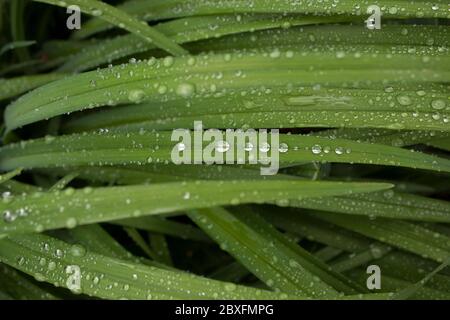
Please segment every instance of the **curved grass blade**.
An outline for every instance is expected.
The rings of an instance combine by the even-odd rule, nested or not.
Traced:
[[[77,292],[96,297],[107,299],[204,299],[281,299],[281,294],[209,279],[181,272],[170,271],[107,257],[87,250],[79,245],[70,245],[66,243],[44,235],[23,235],[19,237],[11,238],[0,241],[0,252],[3,262],[35,277],[40,281],[45,281],[61,287],[71,288]],[[80,289],[69,286],[71,273],[67,271],[68,266],[74,266],[79,268],[81,277]],[[45,258],[45,264],[33,263]]]
[[[169,266],[173,266],[173,263],[168,244],[164,235],[158,234],[149,234],[149,239],[151,247],[154,251],[156,254],[156,261]]]
[[[86,0],[71,0],[70,2],[66,2],[57,0],[32,0],[35,1],[63,7],[68,7],[72,5],[78,6],[82,12],[99,17],[99,18],[128,31],[164,50],[174,55],[180,55],[187,54],[187,51],[161,33],[124,12],[114,7],[100,1]]]
[[[280,174],[273,176],[261,176],[260,171],[250,168],[244,168],[240,166],[208,166],[188,165],[180,166],[168,164],[155,164],[157,163],[143,166],[131,166],[111,167],[107,166],[95,167],[76,167],[76,171],[79,173],[79,178],[95,183],[107,183],[121,185],[146,184],[152,183],[182,181],[195,179],[202,180],[250,180],[254,179],[269,180],[282,180],[287,179],[294,180],[299,179],[298,177]],[[39,169],[44,173],[50,175],[54,174],[58,175],[65,175],[69,171],[73,170],[73,168],[54,168],[50,169]]]
[[[119,187],[88,188],[76,190],[69,188],[63,191],[49,192],[45,193],[41,192],[27,195],[17,195],[7,202],[0,203],[0,210],[5,218],[0,221],[0,234],[35,232],[66,227],[71,228],[81,225],[115,220],[146,215],[152,215],[190,209],[227,205],[236,205],[241,203],[264,202],[302,197],[313,197],[375,191],[391,188],[390,184],[379,184],[328,182],[294,181],[248,181],[193,181]],[[216,187],[220,194],[211,193]]]

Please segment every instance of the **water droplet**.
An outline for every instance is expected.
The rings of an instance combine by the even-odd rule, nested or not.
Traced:
[[[313,146],[312,149],[311,148],[313,154],[320,154],[322,152],[322,148],[321,146],[316,144],[316,145]]]
[[[216,150],[221,153],[227,152],[230,148],[230,144],[226,141],[218,141],[216,144]]]
[[[187,83],[182,83],[177,87],[176,92],[179,95],[186,98],[192,96],[195,92],[195,87],[193,84]]]
[[[432,108],[438,110],[444,109],[446,107],[446,103],[445,101],[441,99],[436,99],[438,100],[433,100],[431,103]]]

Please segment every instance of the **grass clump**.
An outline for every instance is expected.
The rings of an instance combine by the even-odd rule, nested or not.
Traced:
[[[125,299],[450,299],[450,224],[449,184],[450,160],[450,70],[448,6],[444,1],[374,1],[382,10],[381,30],[366,28],[366,7],[344,0],[329,5],[318,1],[262,0],[206,1],[202,0],[102,1],[13,0],[0,2],[0,104],[2,108],[0,235],[0,299]],[[194,121],[202,121],[205,135],[214,128],[223,130],[278,129],[278,148],[249,146],[272,155],[279,152],[278,174],[261,176],[260,165],[241,162],[237,154],[230,155],[231,163],[173,164],[174,147],[194,154],[206,145],[174,145],[173,130],[184,128],[195,136]],[[66,7],[75,4],[82,11],[80,30],[66,29]],[[367,267],[375,265],[381,270],[382,288],[367,287]],[[231,151],[222,141],[215,154]]]

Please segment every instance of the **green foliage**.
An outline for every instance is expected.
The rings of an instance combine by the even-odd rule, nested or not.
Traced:
[[[282,0],[129,0],[117,5],[95,0],[17,0],[0,3],[0,106],[2,110],[0,156],[0,299],[302,299],[450,299],[450,205],[448,201],[450,168],[450,34],[448,4],[444,1],[372,0],[382,11],[382,30],[369,30],[365,25],[368,3],[343,0],[333,2]],[[171,158],[177,144],[171,138],[174,129],[194,130],[194,121],[201,121],[205,129],[279,129],[279,148],[268,146],[267,154],[279,153],[279,173],[272,176],[261,175],[262,164],[173,164]],[[77,5],[83,14],[81,30],[66,31],[66,6]],[[372,292],[366,285],[368,265],[380,266],[382,287]],[[181,150],[196,153],[209,145],[204,141]],[[73,287],[74,275],[78,272],[79,286]],[[238,163],[239,155],[234,153],[229,160]]]

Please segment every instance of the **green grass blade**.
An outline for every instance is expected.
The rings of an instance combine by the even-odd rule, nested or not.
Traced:
[[[64,76],[63,74],[53,73],[48,74],[42,74],[38,75],[22,76],[14,78],[4,79],[0,79],[0,100],[8,99],[27,92],[38,87],[46,84],[56,80],[62,79]]]
[[[131,165],[160,164],[172,162],[171,155],[176,143],[171,141],[171,132],[147,132],[143,131],[139,133],[95,133],[43,138],[9,145],[0,148],[0,170],[11,170],[21,166],[26,169],[33,168],[43,168],[77,166],[126,164]],[[279,154],[280,166],[314,161],[326,162],[371,164],[407,167],[417,169],[434,170],[440,172],[450,172],[450,160],[422,153],[389,146],[355,142],[350,140],[330,139],[299,135],[279,134],[279,145],[285,143],[288,147],[288,151]],[[203,146],[191,144],[191,155],[207,147],[211,142],[203,141]],[[223,153],[222,157],[232,157],[237,164],[237,152],[232,153],[231,149]]]
[[[303,201],[291,201],[291,205],[310,209],[321,210],[336,212],[347,214],[354,214],[368,216],[372,218],[380,217],[396,219],[443,222],[450,222],[450,202],[409,194],[392,191],[375,193],[361,197],[357,196],[343,197],[333,197],[317,199],[306,199]]]
[[[296,295],[320,298],[330,298],[338,296],[338,292],[323,280],[319,275],[320,270],[304,257],[307,253],[302,251],[303,256],[298,255],[298,252],[294,251],[283,241],[277,238],[270,237],[261,230],[256,229],[245,220],[241,221],[240,215],[234,215],[221,208],[192,211],[188,216],[194,221],[219,244],[223,249],[227,251],[270,287],[276,290]],[[268,250],[271,246],[275,250]],[[261,224],[256,221],[256,225]]]
[[[392,298],[394,299],[401,300],[405,300],[411,297],[412,296],[424,286],[428,281],[442,270],[448,266],[450,262],[449,258],[447,261],[443,263],[437,268],[432,272],[425,277],[419,282],[398,292],[396,292]]]
[[[242,203],[263,202],[302,197],[317,197],[327,195],[338,195],[361,192],[369,192],[389,188],[390,184],[378,184],[327,182],[293,181],[247,181],[201,181],[166,183],[120,187],[88,188],[75,190],[71,188],[61,191],[23,195],[18,195],[6,203],[0,203],[0,210],[6,218],[0,221],[0,234],[33,232],[66,227],[71,228],[80,225],[129,218],[134,216],[158,214],[190,209],[227,205],[236,205]],[[213,194],[209,192],[215,188],[220,188],[220,194]]]
[[[16,176],[21,174],[22,170],[22,168],[19,168],[12,171],[2,175],[0,175],[0,184],[4,183],[10,180]]]
[[[180,223],[175,221],[171,221],[160,217],[143,217],[139,218],[133,218],[114,221],[111,223],[116,224],[123,226],[132,227],[140,230],[144,230],[161,234],[168,235],[179,238],[184,239],[200,241],[209,241],[209,238],[200,230],[190,225]]]
[[[5,288],[8,293],[16,300],[53,300],[57,299],[57,297],[43,289],[31,280],[25,277],[14,269],[4,264],[0,264],[0,273],[1,287]]]
[[[13,50],[18,48],[22,48],[30,46],[36,43],[35,41],[15,41],[2,46],[0,50],[0,56],[1,56],[8,51]]]
[[[317,213],[320,219],[334,223],[348,229],[389,244],[417,254],[422,257],[431,259],[440,263],[447,260],[450,256],[450,238],[438,233],[433,232],[420,226],[397,220],[390,220],[378,218],[375,220],[371,220],[361,217],[356,218],[351,216],[328,213]]]
[[[252,2],[253,6],[249,6],[246,0],[213,2],[206,0],[191,0],[187,1],[183,0],[160,0],[151,2],[137,1],[132,1],[124,4],[120,8],[124,11],[138,16],[149,21],[163,19],[167,19],[197,15],[206,15],[224,13],[275,13],[282,14],[291,13],[315,15],[347,15],[360,17],[361,25],[368,16],[365,13],[366,9],[364,6],[356,5],[354,1],[348,0],[330,4],[319,3],[315,1],[309,1],[306,3],[301,3],[294,0],[257,0]],[[438,2],[437,6],[437,10],[433,10],[431,2],[421,1],[408,2],[400,0],[395,1],[391,0],[375,1],[371,4],[378,5],[382,8],[383,18],[403,18],[407,17],[418,18],[428,18],[435,17],[448,18],[448,13],[444,2]],[[76,34],[76,38],[83,38],[104,30],[109,29],[111,26],[98,19],[94,19],[85,24],[83,29]]]
[[[5,122],[8,130],[66,113],[98,107],[128,103],[183,101],[187,103],[192,99],[207,99],[219,92],[224,92],[226,96],[235,92],[257,90],[255,93],[263,93],[264,99],[271,99],[270,89],[276,90],[288,86],[308,86],[320,84],[327,86],[342,86],[347,80],[362,84],[369,79],[380,88],[381,82],[394,84],[400,81],[414,83],[420,78],[421,83],[448,81],[450,74],[440,67],[449,57],[432,57],[425,64],[419,56],[400,53],[389,53],[393,56],[387,61],[383,55],[363,54],[357,60],[351,55],[343,55],[338,66],[335,62],[335,53],[309,52],[303,55],[299,52],[264,49],[256,52],[221,55],[204,55],[196,58],[188,57],[176,58],[169,57],[159,60],[152,60],[89,72],[48,84],[24,96],[18,101],[8,106],[5,115]],[[306,96],[285,89],[281,97],[275,95],[278,104],[292,109],[310,105],[316,101],[313,93]],[[449,125],[445,125],[446,114],[441,115],[438,120],[426,118],[424,114],[420,114],[423,124],[430,124],[430,129],[447,130]],[[396,99],[400,108],[411,105],[418,97],[400,94]],[[390,121],[385,112],[381,114],[392,130],[406,127],[400,121],[400,114]],[[338,101],[324,97],[317,102],[335,102],[345,109],[347,99],[341,97]],[[406,115],[406,119],[414,122],[412,112]],[[315,71],[307,71],[312,63],[316,65]],[[342,122],[351,115],[344,113]],[[308,124],[315,126],[311,119]],[[426,110],[431,111],[429,104]],[[371,73],[375,68],[377,73]]]
[[[12,38],[15,43],[19,43],[17,54],[20,61],[25,61],[30,59],[30,54],[26,47],[29,46],[23,43],[26,42],[25,29],[25,20],[26,22],[25,12],[27,1],[25,0],[16,0],[10,2],[10,16],[11,32]]]

